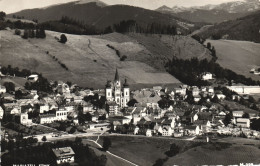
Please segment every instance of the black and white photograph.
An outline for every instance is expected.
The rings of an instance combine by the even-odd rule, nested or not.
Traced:
[[[254,0],[0,0],[0,166],[7,166],[260,166],[260,0]]]

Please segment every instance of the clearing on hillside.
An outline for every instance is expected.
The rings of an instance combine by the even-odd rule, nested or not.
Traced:
[[[212,46],[214,46],[215,47],[218,59],[217,62],[223,67],[232,70],[238,74],[245,75],[243,76],[250,77],[255,80],[260,80],[260,76],[249,73],[251,69],[255,67],[260,65],[260,44],[245,41],[225,40],[208,40],[204,43],[210,42]]]
[[[120,43],[113,41],[98,38],[97,36],[74,35],[66,34],[68,41],[66,44],[60,44],[54,37],[60,38],[61,33],[46,31],[47,36],[46,39],[30,39],[26,40],[21,38],[20,36],[14,35],[14,31],[10,30],[10,31],[4,30],[6,31],[0,31],[1,39],[0,64],[4,66],[11,65],[14,67],[18,67],[21,69],[29,69],[41,73],[50,80],[57,80],[70,81],[84,87],[103,88],[107,80],[111,80],[114,79],[115,70],[118,68],[121,80],[127,78],[129,83],[137,85],[140,84],[156,85],[167,84],[179,84],[180,82],[172,76],[164,71],[161,71],[141,61],[129,60],[121,61],[116,52],[107,46],[107,44],[114,45],[119,45]],[[138,48],[147,49],[143,46],[130,40],[128,44],[134,48]],[[62,64],[66,65],[69,70],[67,70],[60,65]]]

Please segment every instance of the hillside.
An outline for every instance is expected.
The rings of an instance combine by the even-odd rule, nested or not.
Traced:
[[[217,38],[221,38],[233,40],[242,40],[247,41],[260,42],[260,11],[258,11],[253,14],[234,20],[221,23],[211,27],[200,33],[198,34],[201,36],[205,38],[209,38],[213,36],[213,35],[219,37]]]
[[[82,1],[74,2],[68,3],[52,6],[46,8],[25,10],[15,13],[7,15],[12,18],[12,15],[21,16],[27,19],[37,19],[40,23],[53,20],[60,20],[63,16],[67,16],[74,19],[81,21],[86,24],[94,26],[99,29],[103,29],[111,25],[117,24],[121,21],[126,20],[134,20],[140,25],[145,26],[154,22],[162,24],[170,25],[174,25],[180,28],[181,31],[185,32],[187,30],[177,23],[177,18],[171,15],[161,13],[154,11],[132,6],[122,5],[114,5],[110,6],[100,5],[99,3],[95,2],[82,3]]]
[[[56,41],[55,37],[59,37],[60,33],[48,31],[46,39],[33,39],[25,40],[18,36],[13,35],[14,31],[0,31],[1,39],[1,49],[0,53],[1,65],[7,66],[9,64],[15,67],[24,68],[41,73],[50,80],[59,80],[70,81],[85,87],[103,88],[107,80],[113,79],[116,67],[118,68],[122,79],[127,78],[132,87],[137,87],[141,85],[145,85],[149,86],[156,85],[175,84],[180,82],[165,71],[163,62],[166,58],[171,59],[176,51],[176,56],[186,58],[190,58],[198,55],[201,58],[210,58],[209,52],[201,45],[194,40],[188,37],[179,37],[173,38],[170,36],[151,36],[128,34],[130,35],[124,35],[116,33],[100,36],[88,36],[70,35],[66,34],[68,41],[65,45]],[[127,58],[125,61],[121,61],[115,51],[107,46],[107,44],[111,45],[120,51],[121,56],[126,54]],[[58,61],[65,64],[69,70],[62,68]],[[59,60],[54,61],[53,56]],[[190,47],[189,51],[184,49]]]
[[[222,67],[230,69],[238,74],[245,75],[243,76],[250,77],[255,80],[260,80],[260,76],[255,75],[248,72],[254,67],[259,66],[260,58],[259,54],[260,50],[260,44],[251,42],[243,41],[222,40],[208,40],[204,43],[210,42],[216,49],[218,59],[217,61]]]

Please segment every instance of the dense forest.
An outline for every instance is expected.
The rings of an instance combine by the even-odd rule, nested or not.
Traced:
[[[213,61],[208,61],[205,59],[201,61],[200,62],[197,58],[193,58],[190,60],[185,60],[173,58],[173,59],[166,64],[166,70],[171,74],[177,78],[182,82],[186,84],[191,85],[204,86],[209,84],[208,82],[204,81],[203,81],[198,77],[201,73],[205,72],[209,72],[213,74],[219,79],[226,79],[230,83],[233,81],[237,83],[241,83],[247,85],[260,85],[260,81],[255,81],[250,78],[246,78],[245,76],[237,74],[231,70],[222,68],[219,64]]]
[[[105,155],[97,156],[94,151],[94,150],[89,147],[88,145],[84,145],[81,138],[76,138],[76,140],[74,141],[59,141],[53,144],[54,143],[45,143],[41,145],[28,146],[28,144],[24,143],[24,139],[18,140],[15,142],[11,141],[7,142],[4,140],[1,141],[1,145],[2,151],[8,150],[8,152],[1,156],[1,164],[7,166],[7,165],[20,164],[26,164],[30,163],[37,164],[44,164],[57,165],[56,162],[54,154],[52,150],[53,148],[68,147],[68,146],[72,148],[75,153],[75,161],[78,165],[83,166],[89,165],[94,166],[102,166],[106,165],[106,163],[107,159]]]

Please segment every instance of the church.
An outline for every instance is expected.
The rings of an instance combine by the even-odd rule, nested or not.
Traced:
[[[126,79],[125,80],[124,84],[122,86],[119,76],[118,71],[116,68],[115,79],[114,77],[114,82],[108,81],[106,85],[106,100],[109,102],[115,102],[121,108],[128,107],[127,104],[129,102],[130,98],[130,89]]]

